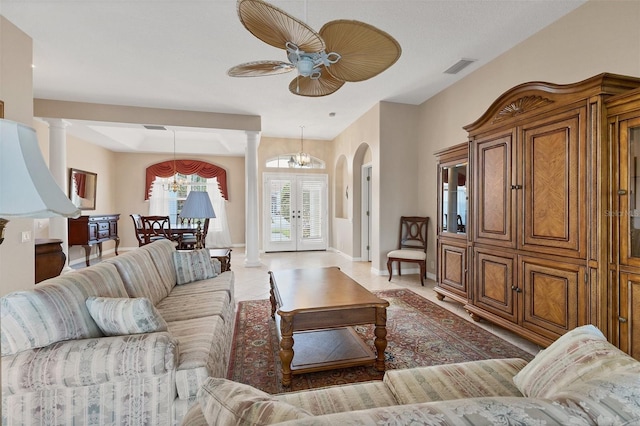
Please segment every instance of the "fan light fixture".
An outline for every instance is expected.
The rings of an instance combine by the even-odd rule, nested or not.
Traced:
[[[288,162],[289,168],[300,167],[307,167],[311,162],[311,158],[309,154],[304,152],[303,139],[303,134],[304,126],[300,126],[301,130],[301,151],[294,156],[291,156]]]

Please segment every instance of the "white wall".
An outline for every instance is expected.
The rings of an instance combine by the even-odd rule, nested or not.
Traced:
[[[433,153],[441,149],[466,141],[468,136],[462,127],[478,119],[497,97],[513,86],[530,81],[544,81],[560,84],[574,83],[604,72],[640,77],[640,1],[590,1],[531,37],[421,105],[418,119],[420,140],[417,154],[420,158],[418,194],[420,209],[436,220],[437,200],[436,162]],[[430,258],[436,253],[435,238],[432,232],[429,247]],[[433,268],[428,264],[429,271],[433,273]]]
[[[5,118],[31,126],[33,121],[32,53],[32,39],[4,18],[0,15],[0,100],[4,100]],[[0,294],[22,289],[33,288],[35,279],[34,260],[34,247],[33,238],[27,243],[21,243],[21,233],[25,231],[33,233],[33,219],[11,219],[6,228],[4,241],[0,246]]]

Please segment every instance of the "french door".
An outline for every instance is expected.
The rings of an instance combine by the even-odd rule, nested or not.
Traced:
[[[328,245],[328,178],[326,174],[286,174],[264,173],[263,177],[264,205],[263,212],[264,248],[266,252],[288,251],[326,250]]]

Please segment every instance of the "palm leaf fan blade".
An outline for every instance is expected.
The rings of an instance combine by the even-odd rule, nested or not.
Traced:
[[[273,75],[289,72],[295,68],[292,64],[280,61],[255,61],[238,65],[231,68],[227,71],[227,75],[234,77],[255,77]]]
[[[289,87],[290,92],[296,95],[312,97],[316,97],[325,96],[333,93],[339,89],[345,82],[335,78],[327,73],[323,73],[320,78],[314,79],[308,77],[304,77],[299,75],[290,82]]]
[[[277,48],[285,49],[287,41],[293,43],[306,52],[316,52],[324,50],[324,43],[317,32],[316,32],[307,25],[278,8],[261,0],[239,0],[237,4],[238,13],[240,20],[247,30],[264,42]]]
[[[338,79],[351,82],[363,81],[373,77],[390,67],[398,60],[401,54],[401,47],[395,39],[384,31],[365,23],[351,20],[336,20],[325,24],[320,31],[320,35],[324,40],[327,52],[335,52],[341,55],[341,59],[336,63],[326,68],[332,75]]]

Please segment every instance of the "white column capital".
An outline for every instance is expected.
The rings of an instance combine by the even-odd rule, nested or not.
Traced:
[[[48,123],[49,127],[64,129],[67,127],[72,126],[70,122],[63,119],[57,118],[41,118],[44,122]]]

